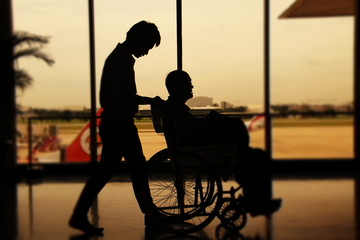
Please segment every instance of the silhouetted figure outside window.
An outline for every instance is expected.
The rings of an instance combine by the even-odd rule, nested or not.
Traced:
[[[161,38],[159,31],[155,24],[144,21],[141,21],[133,26],[127,33],[126,40],[122,43],[118,43],[116,47],[106,59],[102,74],[100,92],[100,104],[103,109],[102,119],[99,130],[102,141],[102,153],[100,162],[98,163],[94,172],[90,177],[85,186],[79,198],[69,222],[70,226],[89,234],[102,234],[103,228],[94,227],[88,220],[87,214],[93,202],[97,195],[113,175],[120,160],[124,157],[129,166],[134,192],[142,213],[148,214],[156,208],[152,201],[148,184],[145,166],[146,161],[136,127],[133,119],[138,110],[138,105],[145,104],[155,104],[162,101],[159,97],[151,98],[137,95],[134,67],[135,59],[147,55],[150,49],[160,44]]]
[[[238,165],[235,171],[237,181],[242,185],[245,201],[245,206],[247,210],[252,216],[265,215],[271,214],[280,208],[281,203],[281,199],[272,199],[270,169],[269,171],[270,158],[266,152],[260,149],[254,149],[249,146],[249,135],[246,127],[242,120],[235,118],[230,118],[213,111],[204,118],[196,117],[190,113],[190,108],[184,103],[194,96],[192,92],[193,86],[190,76],[185,72],[181,70],[176,70],[168,74],[166,81],[166,86],[169,93],[165,106],[167,121],[174,121],[176,130],[179,136],[177,140],[180,146],[204,146],[220,144],[236,144],[239,152]]]

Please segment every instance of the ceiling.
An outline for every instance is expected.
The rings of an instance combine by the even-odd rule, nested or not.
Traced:
[[[315,17],[322,17],[345,16],[353,16],[355,11],[355,0],[296,0],[293,4],[280,15],[279,18],[294,18]]]

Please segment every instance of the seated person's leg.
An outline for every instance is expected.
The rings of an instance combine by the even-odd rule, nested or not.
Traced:
[[[236,180],[243,188],[245,203],[247,209],[253,216],[260,215],[266,215],[270,214],[279,209],[281,202],[280,200],[272,200],[272,185],[270,169],[270,158],[266,152],[260,149],[255,149],[249,148],[244,155],[241,155],[239,161],[239,165],[236,172]]]
[[[258,201],[269,201],[271,198],[271,183],[270,170],[267,163],[268,159],[267,154],[259,149],[255,149],[249,148],[245,154],[240,156],[239,166],[237,169],[238,172],[236,176],[238,182],[242,184],[247,198]]]
[[[228,141],[230,140],[231,142],[239,144],[239,146],[249,146],[249,134],[247,129],[244,123],[241,119],[228,117],[221,115],[220,115],[214,120],[212,120],[212,124],[211,125],[212,127],[220,132],[228,133],[227,138],[229,139],[225,139],[223,140]]]
[[[235,144],[242,148],[247,148],[249,145],[249,135],[247,130],[244,124],[241,119],[234,118],[230,118],[225,116],[219,115],[219,117],[215,119],[209,120],[208,128],[201,130],[203,131],[193,132],[192,134],[182,135],[179,136],[179,142],[180,146],[208,146],[222,144]]]

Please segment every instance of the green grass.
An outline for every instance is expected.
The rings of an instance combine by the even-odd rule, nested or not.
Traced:
[[[287,118],[281,119],[282,118],[278,118],[273,120],[273,126],[278,127],[290,127],[319,126],[317,127],[324,126],[349,126],[353,125],[353,119],[351,118],[317,118],[291,119]]]
[[[353,126],[353,118],[347,117],[349,118],[306,118],[300,119],[292,118],[275,118],[273,121],[273,127],[312,127],[317,126],[315,127],[328,126]],[[53,121],[51,122],[47,122],[46,124],[54,125],[58,125],[60,131],[80,131],[84,127],[86,123],[77,121],[75,122]],[[154,128],[150,119],[140,121],[135,121],[136,125],[139,130],[141,129],[145,130]],[[33,124],[36,125],[36,123]]]

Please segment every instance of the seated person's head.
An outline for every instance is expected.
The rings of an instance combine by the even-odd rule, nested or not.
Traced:
[[[194,96],[193,95],[192,91],[193,87],[189,74],[184,71],[180,70],[176,70],[169,73],[166,78],[166,82],[165,83],[168,91],[171,98],[179,100],[186,101]]]

